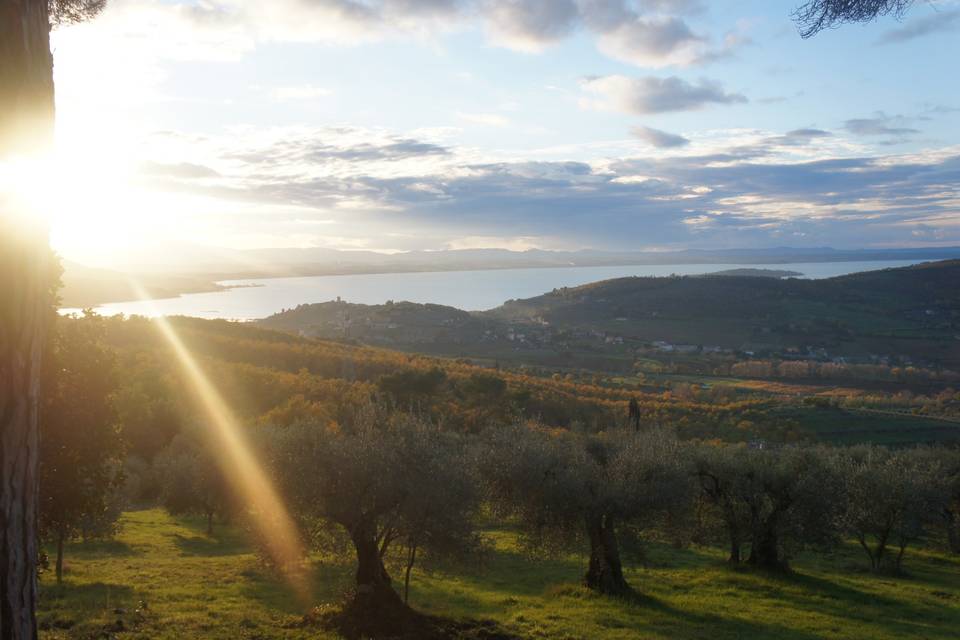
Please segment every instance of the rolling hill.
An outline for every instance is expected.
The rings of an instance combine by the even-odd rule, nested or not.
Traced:
[[[364,342],[432,353],[489,356],[505,352],[592,351],[624,351],[655,343],[672,352],[674,345],[686,349],[857,362],[890,362],[957,368],[960,363],[960,259],[816,280],[729,275],[677,277],[629,277],[560,289],[532,298],[512,301],[487,312],[469,313],[449,307],[403,303],[367,306],[337,302],[303,305],[260,321],[264,326],[325,338],[348,338]]]
[[[639,340],[708,345],[750,352],[819,349],[834,357],[861,358],[873,356],[891,356],[952,366],[960,362],[960,261],[946,261],[817,280],[729,277],[624,278],[556,290],[535,298],[511,301],[488,314],[505,322],[600,330]]]

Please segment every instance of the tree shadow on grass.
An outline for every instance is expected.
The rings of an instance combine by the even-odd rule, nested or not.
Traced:
[[[41,599],[44,605],[68,605],[72,608],[83,609],[94,609],[108,607],[117,607],[134,600],[134,592],[131,586],[103,582],[87,583],[73,583],[68,580],[61,584],[44,581],[41,586]]]
[[[193,535],[185,535],[178,533],[168,534],[185,555],[199,555],[220,556],[245,554],[250,552],[250,542],[246,531],[242,528],[229,523],[215,521],[211,534],[207,532],[207,523],[205,518],[192,516],[178,516],[175,521],[182,527],[189,530]]]
[[[601,627],[656,630],[668,636],[702,636],[702,629],[710,629],[713,637],[766,637],[784,640],[811,640],[819,636],[809,631],[774,624],[753,622],[744,614],[725,615],[684,610],[657,598],[642,593],[627,599],[614,599],[598,595],[576,584],[585,567],[576,558],[534,559],[516,550],[496,549],[490,556],[483,572],[448,576],[441,574],[436,579],[416,580],[411,599],[411,605],[427,607],[434,611],[469,611],[473,615],[500,618],[513,615],[529,618],[522,610],[543,608],[549,600],[559,598],[596,599],[597,606],[607,612],[594,611],[595,623]],[[706,569],[745,599],[765,600],[775,606],[809,612],[843,621],[851,621],[857,628],[895,630],[898,636],[953,638],[952,624],[960,615],[949,613],[952,597],[931,598],[931,606],[921,606],[847,584],[804,573],[772,573],[750,569],[730,570],[721,562],[709,560],[709,554],[695,552],[681,554],[680,562],[672,562],[676,549],[663,556],[664,565],[682,569]],[[643,575],[630,571],[634,579]],[[698,585],[691,585],[689,590],[694,593]],[[737,607],[734,599],[729,606]]]
[[[413,606],[419,603],[441,604],[440,610],[470,611],[472,615],[510,621],[510,627],[529,637],[550,637],[554,630],[542,627],[542,615],[536,612],[552,601],[554,609],[545,619],[563,627],[563,612],[574,612],[580,623],[591,623],[600,629],[625,630],[644,635],[685,638],[774,638],[778,640],[814,640],[820,637],[816,634],[783,626],[752,622],[746,619],[718,614],[688,611],[670,604],[657,597],[637,592],[621,597],[603,596],[577,584],[565,583],[544,586],[536,596],[543,599],[543,605],[536,600],[523,602],[508,596],[491,605],[466,593],[457,594],[457,587],[434,585],[430,588],[418,588]],[[569,600],[569,605],[563,605],[562,600]]]
[[[324,603],[340,602],[353,583],[354,563],[346,563],[310,562],[302,568],[309,576],[309,605],[305,605],[301,596],[274,570],[262,565],[251,563],[250,567],[243,572],[244,582],[242,589],[243,596],[259,603],[266,608],[282,614],[295,615],[302,615],[312,606]]]
[[[65,555],[68,561],[72,558],[88,560],[109,557],[113,558],[122,557],[142,556],[145,552],[117,539],[104,539],[72,542],[66,546]],[[52,546],[46,550],[52,559],[56,551]]]
[[[643,594],[636,594],[618,600],[635,621],[639,613],[643,618],[635,628],[655,628],[662,627],[671,637],[701,637],[708,629],[710,638],[775,638],[779,640],[814,640],[823,637],[814,633],[781,625],[755,622],[742,618],[711,613],[696,613],[676,607],[654,596]]]
[[[783,573],[748,570],[735,572],[731,575],[751,576],[760,580],[730,580],[731,585],[746,597],[757,596],[780,602],[783,607],[802,610],[856,624],[861,629],[876,626],[899,637],[956,638],[952,625],[943,623],[960,618],[956,613],[950,615],[950,603],[944,602],[931,607],[920,606],[870,591],[861,590],[845,584],[809,574],[795,572]],[[876,580],[883,580],[884,576],[876,576]]]
[[[71,638],[113,638],[115,633],[137,630],[150,616],[147,606],[130,586],[103,582],[91,583],[44,584],[41,588],[40,607],[37,618],[40,631],[68,631]]]
[[[116,610],[133,611],[137,605],[136,593],[130,586],[102,582],[90,583],[75,583],[68,581],[61,584],[42,582],[40,590],[40,605],[38,615],[38,622],[42,629],[71,629],[78,625],[101,625],[106,620],[116,620]]]
[[[239,555],[249,553],[249,549],[244,548],[230,540],[225,540],[216,536],[186,536],[179,534],[172,534],[172,538],[181,555],[186,556],[217,557]]]
[[[250,543],[247,534],[242,528],[221,522],[215,522],[211,533],[207,533],[207,522],[205,518],[192,516],[178,516],[175,521],[182,527],[190,531],[191,535],[176,533],[167,534],[173,541],[182,555],[216,557],[248,554],[251,550]]]

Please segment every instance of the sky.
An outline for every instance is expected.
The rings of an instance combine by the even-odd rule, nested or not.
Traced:
[[[515,249],[647,249],[774,247],[902,247],[960,245],[960,94],[955,67],[960,55],[960,1],[918,2],[902,22],[889,17],[864,25],[849,25],[803,40],[790,18],[798,0],[719,1],[681,0],[113,0],[95,21],[58,29],[53,35],[57,95],[59,188],[42,188],[52,217],[52,242],[67,259],[102,265],[174,243],[226,248],[307,247],[393,251],[496,247]]]

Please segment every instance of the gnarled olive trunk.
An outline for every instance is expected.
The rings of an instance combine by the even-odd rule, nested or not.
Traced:
[[[730,545],[730,553],[728,559],[728,564],[735,566],[741,565],[742,557],[742,545],[744,537],[737,515],[733,508],[728,505],[724,510],[724,518],[727,527]]]
[[[400,608],[406,608],[398,593],[393,589],[391,579],[384,566],[378,543],[375,528],[361,525],[351,530],[351,539],[355,547],[358,563],[356,577],[356,605],[372,611]]]
[[[754,532],[748,563],[757,567],[770,570],[785,570],[789,568],[786,560],[781,556],[778,536],[774,527],[765,525]]]
[[[614,526],[614,517],[607,515],[591,515],[586,518],[586,527],[591,549],[589,564],[584,580],[586,586],[601,593],[611,595],[623,595],[633,591],[623,576],[619,547]]]
[[[892,519],[888,520],[886,528],[879,532],[876,536],[875,546],[871,547],[867,540],[867,535],[863,532],[858,533],[857,539],[861,547],[865,552],[869,559],[872,571],[878,571],[883,568],[886,557],[887,546],[891,533],[893,523]]]
[[[756,504],[752,504],[750,509],[751,513],[750,525],[751,537],[751,548],[748,563],[759,568],[770,570],[785,571],[789,570],[789,565],[787,560],[782,554],[778,530],[784,514],[790,506],[790,501],[786,499],[779,499],[768,513],[764,514],[762,509]]]

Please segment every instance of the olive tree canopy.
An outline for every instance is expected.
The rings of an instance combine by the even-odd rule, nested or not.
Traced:
[[[586,434],[522,425],[490,431],[481,470],[489,496],[496,510],[517,517],[526,547],[536,551],[561,550],[567,543],[584,540],[589,544],[589,566],[583,579],[584,585],[603,594],[622,595],[632,591],[623,574],[619,537],[627,527],[637,530],[649,530],[676,512],[685,510],[690,503],[690,475],[685,468],[682,446],[671,433],[617,430],[598,434]]]
[[[357,560],[356,591],[344,612],[373,626],[360,630],[367,634],[396,630],[410,619],[410,612],[394,589],[386,560],[398,546],[406,550],[405,565],[407,576],[419,552],[466,560],[480,549],[482,540],[474,528],[480,503],[464,441],[456,434],[447,432],[412,415],[391,413],[381,406],[367,405],[347,424],[332,426],[305,423],[284,427],[267,427],[262,434],[264,451],[288,506],[309,540],[324,522],[334,524],[350,538]]]

